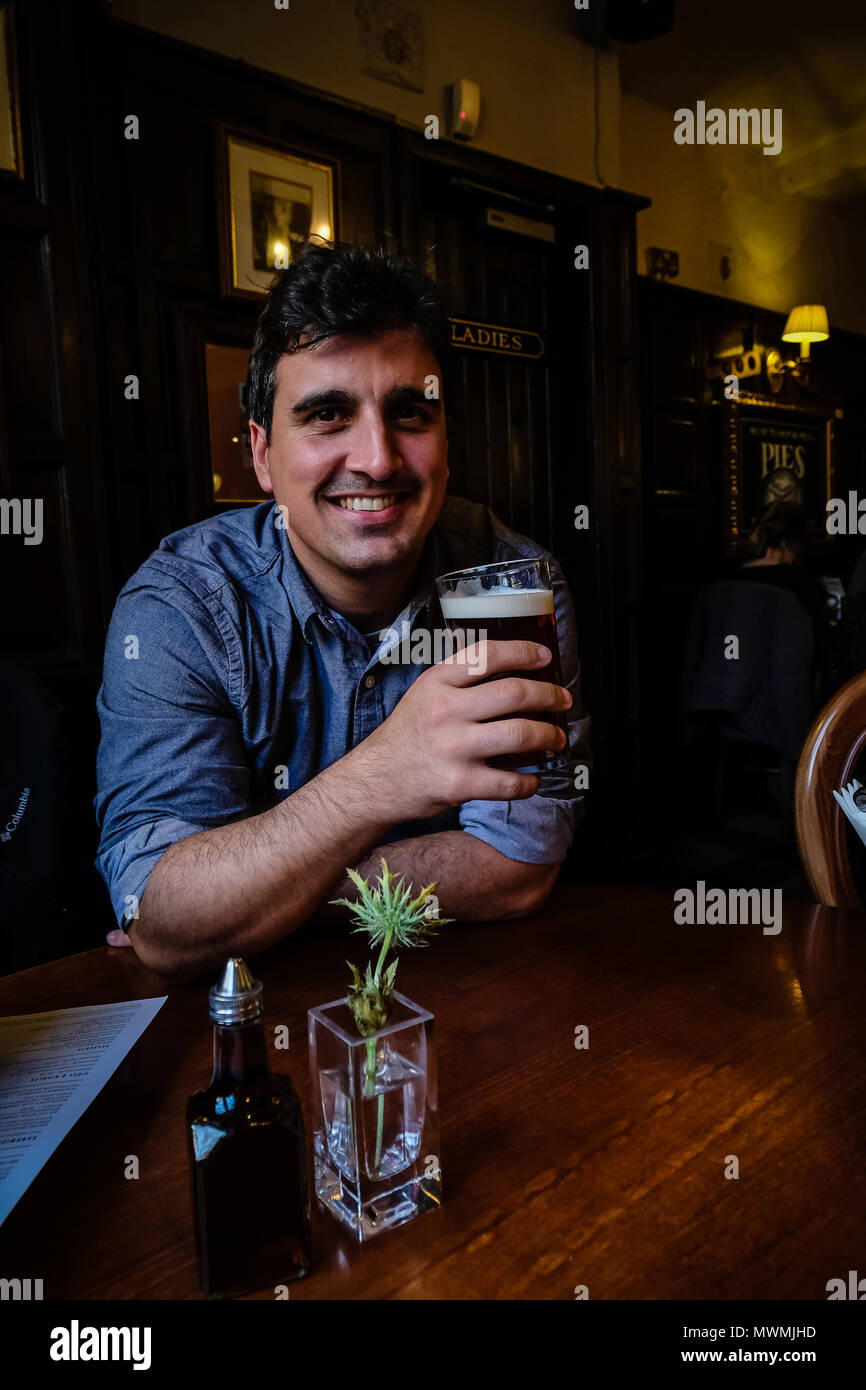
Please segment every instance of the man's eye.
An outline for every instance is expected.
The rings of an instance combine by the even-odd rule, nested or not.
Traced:
[[[339,410],[335,407],[323,407],[311,414],[307,419],[325,423],[333,423],[339,416]]]

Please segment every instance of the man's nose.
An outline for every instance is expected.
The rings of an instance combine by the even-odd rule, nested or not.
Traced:
[[[360,422],[346,466],[350,469],[366,473],[375,478],[384,479],[402,467],[402,459],[386,421],[378,415]]]

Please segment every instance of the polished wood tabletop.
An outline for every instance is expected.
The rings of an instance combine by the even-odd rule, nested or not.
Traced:
[[[569,1299],[584,1285],[590,1299],[827,1299],[826,1282],[863,1266],[866,1223],[866,916],[792,903],[776,936],[758,926],[676,925],[672,889],[560,884],[539,914],[502,923],[444,925],[427,949],[401,953],[398,988],[436,1015],[443,1207],[360,1247],[314,1200],[314,1267],[308,1278],[290,1285],[290,1299]],[[210,981],[167,987],[127,949],[98,949],[0,980],[0,1014],[11,1014],[169,994],[161,1011],[0,1228],[1,1274],[43,1277],[45,1298],[195,1299],[199,1294],[184,1123],[185,1098],[211,1079],[211,1034],[206,994]],[[305,1011],[344,992],[350,939],[346,929],[311,922],[278,948],[251,961],[264,986],[267,1031],[288,1024],[290,1049],[271,1053],[274,1069],[293,1076],[311,1135]],[[128,1154],[139,1156],[140,1177],[123,1176]],[[588,1029],[588,1048],[575,1047],[581,1025]]]

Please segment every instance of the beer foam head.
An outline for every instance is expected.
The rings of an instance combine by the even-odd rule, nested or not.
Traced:
[[[475,621],[511,618],[522,618],[554,614],[553,590],[523,590],[503,586],[485,590],[480,593],[471,595],[450,594],[442,596],[440,600],[443,616],[447,621]]]

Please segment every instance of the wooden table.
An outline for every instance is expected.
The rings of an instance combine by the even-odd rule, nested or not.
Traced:
[[[536,917],[502,923],[447,925],[427,950],[402,953],[401,990],[436,1013],[444,1203],[441,1209],[360,1247],[316,1206],[313,1273],[291,1287],[291,1299],[574,1299],[576,1285],[587,1285],[591,1300],[695,1298],[826,1299],[826,1281],[863,1267],[866,1220],[866,921],[862,915],[795,904],[787,908],[782,933],[766,936],[760,926],[675,926],[671,890],[562,884]],[[0,1274],[43,1276],[45,1298],[199,1298],[184,1128],[184,1102],[210,1077],[211,1043],[205,983],[167,988],[128,951],[106,947],[0,980],[0,1012],[5,1014],[169,994],[157,1018],[0,1228]],[[339,995],[346,981],[347,932],[312,923],[253,965],[265,985],[266,1024],[289,1024],[290,1050],[273,1054],[276,1070],[289,1070],[302,1097],[310,1138],[305,1010]],[[141,1160],[138,1181],[123,1177],[129,1154]],[[589,1027],[589,1050],[574,1047],[577,1026]],[[731,1154],[739,1160],[739,1178],[726,1178]]]

